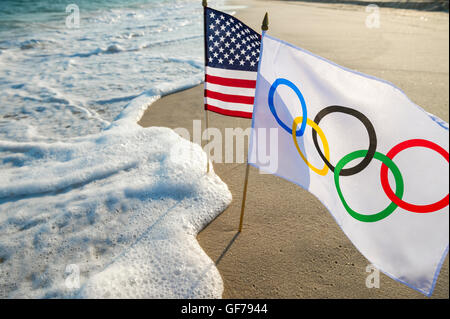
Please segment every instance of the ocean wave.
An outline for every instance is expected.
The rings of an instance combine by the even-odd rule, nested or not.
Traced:
[[[37,48],[44,48],[49,44],[54,44],[55,42],[51,40],[33,39],[29,39],[19,43],[18,45],[21,50],[27,50]]]
[[[88,52],[84,53],[75,53],[71,55],[61,55],[71,58],[76,57],[80,57],[85,58],[97,55],[104,54],[111,54],[125,52],[134,52],[139,51],[144,49],[148,49],[152,48],[156,46],[161,46],[170,45],[175,43],[179,43],[184,41],[188,41],[202,38],[202,35],[195,35],[191,36],[187,36],[180,38],[173,39],[167,40],[153,41],[148,43],[142,44],[137,47],[125,49],[121,45],[117,44],[111,44],[105,48],[97,48]]]
[[[118,115],[107,129],[118,126],[132,125],[139,121],[146,109],[153,103],[162,97],[171,94],[193,87],[203,82],[203,74],[198,74],[198,75],[189,79],[178,81],[179,82],[166,83],[156,86],[134,98],[124,108],[122,112]]]
[[[36,9],[33,13],[41,16],[35,22],[5,27],[20,29],[7,33],[0,24],[0,106],[0,213],[0,298],[47,298],[56,297],[119,298],[182,298],[221,298],[223,283],[214,262],[202,251],[195,238],[196,234],[229,204],[231,196],[226,186],[212,171],[205,176],[206,156],[199,146],[186,141],[168,128],[142,128],[137,123],[146,108],[162,96],[197,85],[203,81],[202,8],[197,0],[172,1],[171,5],[162,0],[146,1],[139,7],[127,8],[124,0],[95,1],[81,0],[84,7],[79,29],[66,29],[64,14],[49,16]],[[67,288],[70,266],[80,267],[80,288]],[[52,4],[43,0],[40,5]]]

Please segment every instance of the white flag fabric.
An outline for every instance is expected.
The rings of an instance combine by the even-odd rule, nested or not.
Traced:
[[[264,34],[256,87],[249,158],[249,163],[263,171],[279,176],[299,185],[315,195],[326,207],[344,232],[362,254],[377,268],[389,276],[429,296],[432,294],[440,269],[448,251],[449,231],[449,143],[448,124],[429,114],[412,102],[400,89],[385,81],[347,69],[304,50]],[[267,140],[269,129],[278,129],[278,136],[274,143]],[[267,152],[278,153],[276,165],[267,162]],[[299,215],[308,208],[299,202],[297,206]]]

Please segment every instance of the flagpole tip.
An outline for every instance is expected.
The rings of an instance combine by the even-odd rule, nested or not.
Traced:
[[[269,28],[269,21],[268,14],[266,11],[266,13],[263,20],[262,27],[261,26],[262,31],[267,31]]]
[[[207,0],[202,0],[202,3],[203,7],[207,7]]]

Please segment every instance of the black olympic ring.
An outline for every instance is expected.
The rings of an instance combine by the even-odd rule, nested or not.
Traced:
[[[333,106],[329,106],[321,110],[315,117],[314,122],[318,125],[321,119],[322,119],[327,115],[331,113],[338,112],[343,113],[354,116],[362,122],[366,129],[369,135],[369,147],[366,155],[360,163],[353,167],[341,170],[339,176],[350,176],[358,173],[365,169],[369,165],[375,154],[377,146],[377,140],[376,133],[374,127],[370,121],[365,115],[358,111],[354,109],[346,107],[334,105]],[[322,152],[319,146],[317,139],[317,132],[314,130],[312,130],[312,135],[315,146],[319,154],[322,159],[332,172],[334,172],[335,168],[326,158]]]

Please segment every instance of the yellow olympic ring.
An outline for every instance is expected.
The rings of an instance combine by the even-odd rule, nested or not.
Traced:
[[[295,118],[293,123],[292,134],[294,141],[296,147],[301,157],[311,170],[312,170],[318,174],[324,176],[328,173],[329,168],[325,163],[323,168],[319,170],[319,169],[313,166],[308,161],[301,151],[297,140],[296,133],[296,129],[299,123],[301,123],[304,117]],[[316,123],[309,119],[307,119],[307,125],[311,126],[318,134],[323,144],[325,157],[329,161],[330,159],[329,146],[325,135],[321,129]]]

